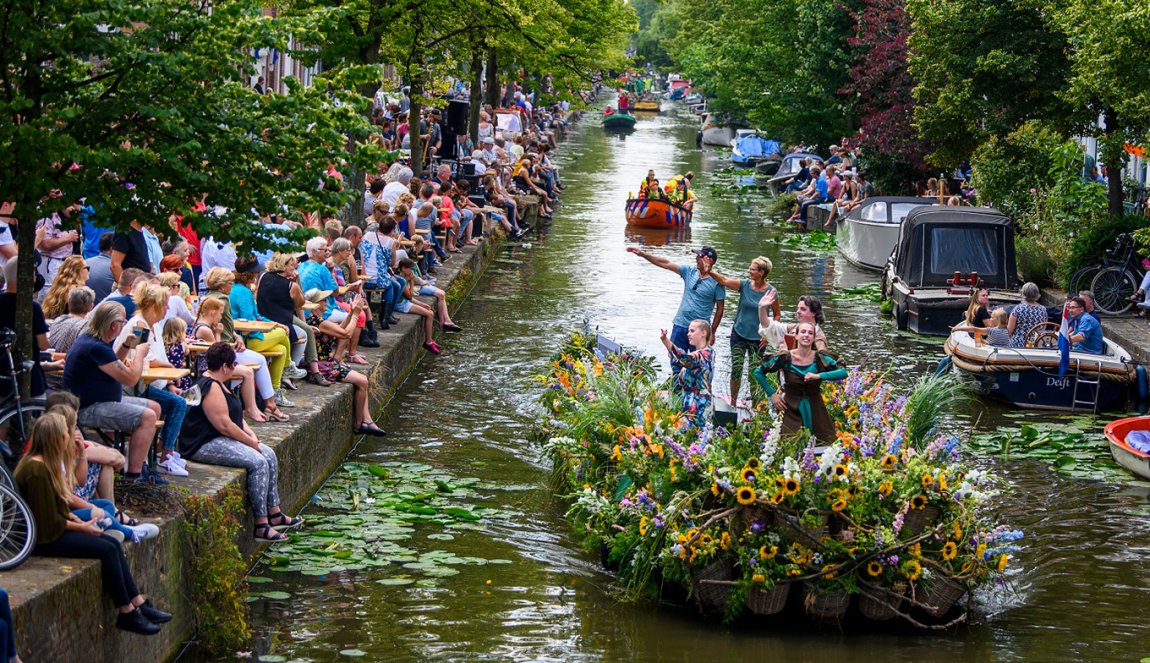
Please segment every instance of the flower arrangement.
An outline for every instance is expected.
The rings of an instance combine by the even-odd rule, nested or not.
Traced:
[[[651,359],[629,355],[597,356],[594,334],[578,333],[569,336],[540,379],[545,415],[536,432],[554,469],[553,489],[572,500],[567,516],[573,528],[618,576],[627,598],[653,597],[680,586],[703,608],[732,620],[747,611],[766,615],[781,610],[800,585],[807,614],[820,619],[838,619],[856,596],[861,613],[874,619],[900,618],[923,628],[937,628],[964,620],[967,607],[955,605],[978,586],[1000,579],[1023,533],[992,524],[981,507],[997,493],[998,478],[962,462],[957,438],[938,433],[934,424],[959,387],[945,379],[924,379],[905,395],[878,373],[854,369],[842,383],[826,386],[823,397],[836,423],[837,439],[823,448],[805,434],[781,436],[775,415],[763,408],[736,426],[690,428],[654,373]]]

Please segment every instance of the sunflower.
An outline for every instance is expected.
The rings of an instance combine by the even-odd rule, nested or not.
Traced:
[[[881,464],[884,469],[892,469],[897,463],[897,457],[891,454],[885,454],[881,460]]]
[[[893,486],[892,482],[888,480],[889,481],[884,481],[879,485],[878,490],[879,494],[885,497],[889,496],[893,491]]]
[[[1006,554],[1000,554],[997,565],[997,570],[999,573],[1003,573],[1007,566],[1008,562],[1008,558]]]
[[[921,576],[922,570],[921,564],[914,559],[903,564],[902,569],[903,574],[911,581],[915,581]]]
[[[766,579],[764,575],[755,573],[752,577],[752,582],[757,583],[764,583]]]
[[[802,575],[802,570],[798,568],[791,568],[787,570],[787,576],[789,577]]]
[[[965,575],[970,573],[974,569],[974,565],[971,561],[967,561],[962,564],[961,570],[961,574]]]
[[[930,489],[934,484],[934,479],[932,475],[927,473],[922,476],[922,485],[924,489]]]
[[[743,505],[748,505],[754,503],[756,499],[756,494],[754,489],[748,486],[742,486],[736,492],[736,498],[739,503]]]
[[[909,546],[908,550],[910,554],[914,557],[918,558],[922,556],[922,548],[921,543],[916,543]]]
[[[826,579],[832,579],[837,576],[837,571],[831,571],[831,569],[834,569],[838,566],[835,564],[828,564],[823,566],[820,572],[826,575],[822,576]]]
[[[792,477],[784,480],[783,488],[784,492],[787,496],[792,496],[798,493],[800,488],[800,482],[796,479]]]
[[[772,556],[766,545],[760,547],[758,552],[760,559],[766,559]]]
[[[836,512],[840,512],[847,507],[848,504],[846,500],[839,498],[832,503],[831,507],[832,511]]]
[[[721,536],[720,541],[720,545],[723,550],[725,550],[729,548],[731,544],[731,537],[728,532],[724,531]]]
[[[786,496],[782,490],[775,492],[770,499],[771,502],[776,505],[780,504],[784,500]]]
[[[941,554],[943,559],[947,561],[953,560],[957,555],[957,546],[953,541],[948,541],[943,546]]]
[[[878,576],[882,573],[883,569],[882,565],[878,562],[873,560],[867,564],[866,570],[869,576],[874,577]]]
[[[647,530],[648,518],[645,516],[641,518],[638,529],[641,536],[646,536]]]
[[[984,544],[980,544],[976,550],[975,556],[977,561],[984,561],[987,546]]]
[[[953,524],[953,538],[956,540],[961,540],[963,535],[963,531],[961,526],[958,520],[955,520]]]
[[[836,464],[832,469],[833,477],[839,478],[847,476],[848,470],[846,466],[841,464]]]
[[[759,458],[755,457],[751,457],[753,458],[748,459],[746,463],[746,467],[753,469],[758,469],[761,465]]]
[[[927,499],[924,495],[920,494],[913,497],[911,501],[911,508],[918,510],[924,509],[927,503]]]
[[[860,487],[856,484],[851,484],[846,490],[847,495],[851,498],[857,497],[860,492]]]
[[[743,482],[748,483],[754,483],[756,479],[756,470],[748,466],[743,468],[740,472],[740,476]]]
[[[719,487],[717,483],[713,482],[711,485],[711,491],[714,496],[719,496],[720,492],[720,491]]]
[[[945,474],[940,474],[938,481],[938,489],[941,491],[948,491],[948,485],[946,479]]]

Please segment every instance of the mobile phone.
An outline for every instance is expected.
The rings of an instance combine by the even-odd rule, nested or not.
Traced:
[[[139,337],[139,343],[145,343],[149,342],[150,336],[150,329],[146,328],[142,329],[137,329],[137,334]]]

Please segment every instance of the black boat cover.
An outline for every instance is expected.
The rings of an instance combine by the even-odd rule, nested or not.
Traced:
[[[965,275],[976,272],[983,287],[999,289],[1015,289],[1020,285],[1017,270],[1013,228],[1010,218],[999,211],[990,208],[937,206],[916,208],[909,213],[901,227],[898,243],[893,256],[894,275],[912,287],[947,287],[947,280],[953,278],[955,271]]]

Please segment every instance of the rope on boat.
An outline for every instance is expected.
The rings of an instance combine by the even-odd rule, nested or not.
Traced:
[[[1034,363],[1024,355],[1018,354],[1018,363],[1007,364],[1001,363],[991,364],[989,355],[981,364],[972,362],[954,353],[948,346],[946,350],[953,364],[960,369],[972,373],[986,374],[993,373],[1016,372],[1022,370],[1034,370],[1041,374],[1049,376],[1057,376],[1057,372],[1049,370]],[[1110,369],[1083,368],[1080,364],[1076,374],[1080,377],[1095,378],[1112,382],[1125,383],[1133,382],[1135,376],[1132,362],[1124,362],[1125,371],[1120,373]]]

